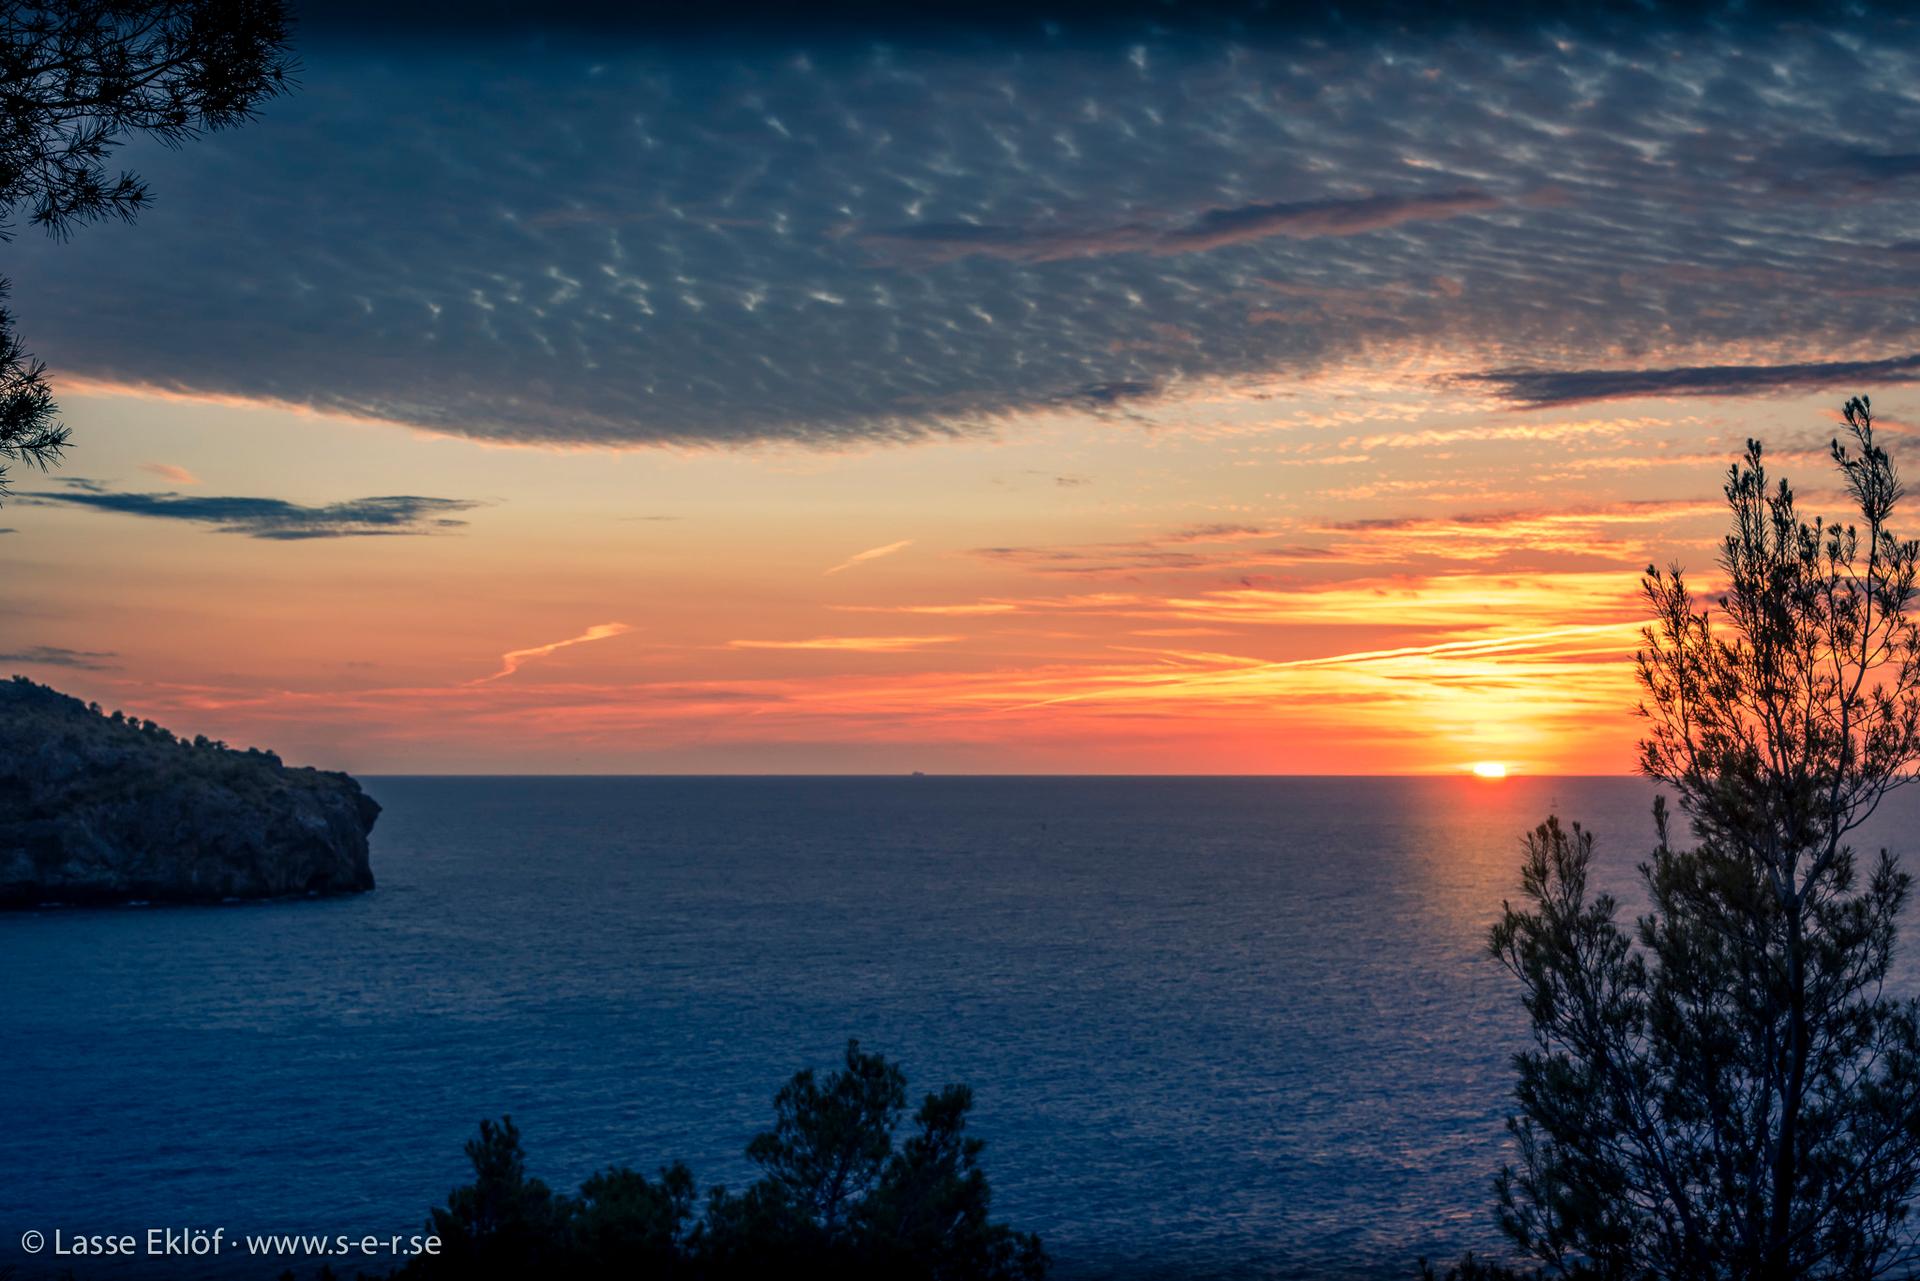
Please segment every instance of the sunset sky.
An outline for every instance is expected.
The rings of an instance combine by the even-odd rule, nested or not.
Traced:
[[[1722,471],[1752,435],[1819,511],[1838,507],[1824,448],[1845,395],[1871,392],[1897,459],[1920,412],[1920,89],[1904,75],[1920,33],[1898,15],[1847,20],[1244,21],[1222,8],[1177,19],[904,21],[689,23],[667,33],[564,4],[448,38],[401,5],[310,12],[300,34],[301,87],[250,125],[179,149],[128,148],[158,200],[135,226],[89,226],[62,244],[25,232],[0,252],[23,338],[50,365],[77,447],[53,476],[19,474],[0,519],[0,666],[170,726],[358,772],[854,772],[1455,773],[1487,760],[1535,774],[1630,771],[1638,570],[1675,559],[1710,579]]]

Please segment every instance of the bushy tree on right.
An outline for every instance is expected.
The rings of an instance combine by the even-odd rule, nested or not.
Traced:
[[[1844,524],[1802,519],[1789,484],[1769,480],[1758,442],[1727,473],[1730,519],[1712,603],[1698,602],[1679,569],[1649,569],[1642,586],[1653,617],[1637,659],[1647,724],[1639,765],[1675,799],[1682,823],[1656,800],[1657,848],[1640,870],[1651,907],[1630,926],[1620,923],[1616,899],[1592,888],[1592,834],[1552,818],[1527,837],[1520,898],[1491,930],[1491,951],[1522,983],[1533,1044],[1516,1058],[1515,1162],[1496,1180],[1502,1224],[1515,1243],[1552,1273],[1626,1281],[1877,1277],[1911,1270],[1920,1259],[1911,1207],[1920,1186],[1920,1009],[1885,990],[1910,879],[1888,852],[1858,852],[1850,837],[1920,765],[1920,636],[1912,616],[1920,543],[1896,537],[1890,525],[1903,491],[1892,459],[1876,439],[1870,402],[1849,400],[1831,455],[1856,516]]]

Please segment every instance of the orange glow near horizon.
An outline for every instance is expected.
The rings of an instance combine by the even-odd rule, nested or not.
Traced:
[[[475,500],[456,520],[416,537],[274,539],[42,501],[9,505],[1,548],[17,608],[0,617],[0,639],[15,671],[176,729],[278,750],[290,760],[367,772],[898,772],[1567,774],[1631,772],[1640,568],[1677,558],[1710,569],[1723,449],[1753,428],[1741,415],[1703,416],[1698,405],[1516,421],[1476,405],[1389,388],[1306,403],[1220,401],[1181,430],[1130,433],[1107,422],[1063,417],[976,439],[842,453],[501,451],[313,415],[127,396],[69,399],[91,483],[136,493],[191,475],[194,495],[270,493],[316,508],[361,494],[409,493]],[[1795,480],[1824,480],[1794,454],[1781,454]],[[1674,457],[1667,471],[1612,464]],[[1776,416],[1795,424],[1815,410],[1781,406]]]

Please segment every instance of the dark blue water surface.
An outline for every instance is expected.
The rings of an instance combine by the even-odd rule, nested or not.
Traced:
[[[747,1179],[742,1149],[792,1070],[830,1063],[850,1035],[905,1062],[915,1088],[970,1081],[999,1213],[1043,1234],[1064,1278],[1148,1273],[1316,1277],[1404,1276],[1416,1254],[1498,1249],[1487,1180],[1502,1159],[1507,1060],[1523,1027],[1510,982],[1483,954],[1484,930],[1515,882],[1519,833],[1553,809],[1598,830],[1608,880],[1624,889],[1650,842],[1649,785],[1634,780],[648,779],[384,779],[367,783],[386,809],[373,842],[379,890],[359,898],[211,908],[60,910],[0,917],[0,971],[5,983],[0,1261],[39,1276],[16,1244],[24,1229],[413,1232],[464,1173],[461,1146],[482,1116],[514,1115],[535,1172],[568,1189],[599,1165],[689,1160],[703,1184]],[[1914,830],[1915,806],[1904,799],[1882,834]],[[238,1275],[272,1276],[279,1267],[229,1263]]]

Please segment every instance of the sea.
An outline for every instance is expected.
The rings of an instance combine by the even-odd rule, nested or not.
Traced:
[[[1552,813],[1597,833],[1601,884],[1635,909],[1636,867],[1652,846],[1652,784],[1631,778],[377,778],[362,780],[385,808],[372,841],[378,889],[363,896],[227,906],[58,909],[0,915],[0,1275],[134,1276],[129,1264],[24,1253],[22,1235],[223,1231],[221,1254],[141,1263],[140,1275],[308,1278],[320,1260],[235,1253],[244,1234],[414,1234],[468,1172],[462,1148],[482,1118],[513,1117],[532,1173],[568,1191],[597,1168],[689,1162],[702,1186],[750,1181],[747,1141],[771,1121],[773,1093],[797,1069],[833,1067],[850,1038],[903,1064],[913,1093],[968,1082],[997,1217],[1042,1235],[1059,1277],[1409,1278],[1418,1259],[1506,1253],[1492,1214],[1491,1176],[1508,1157],[1510,1059],[1526,1032],[1514,981],[1486,954],[1486,930],[1516,889],[1522,834]],[[1920,805],[1903,793],[1877,816],[1869,842],[1913,842]]]

